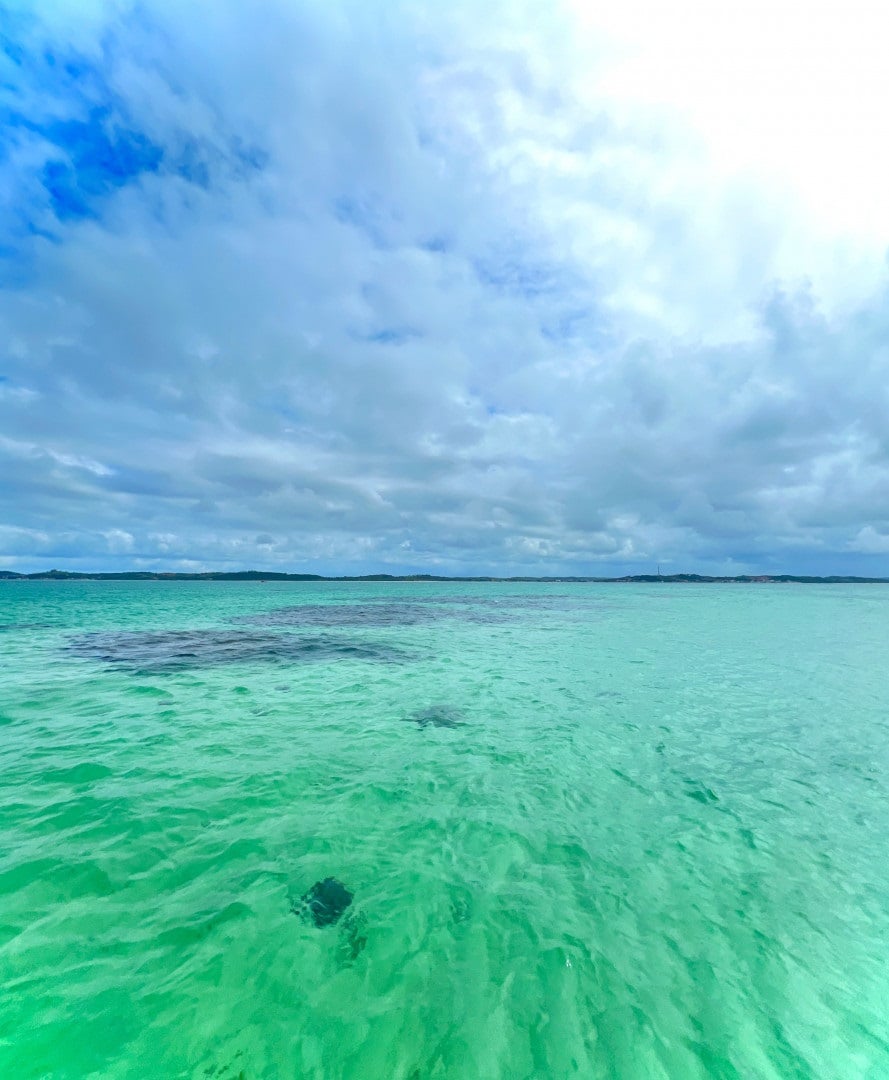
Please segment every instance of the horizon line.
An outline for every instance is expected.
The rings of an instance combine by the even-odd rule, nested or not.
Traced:
[[[46,571],[23,572],[2,569],[0,573],[0,581],[56,580],[172,580],[189,581],[200,580],[268,582],[279,581],[304,582],[326,581],[335,582],[384,581],[399,582],[481,582],[644,583],[848,583],[889,584],[889,578],[853,575],[751,574],[729,575],[713,575],[692,573],[654,574],[628,574],[608,577],[593,575],[441,575],[426,573],[399,574],[375,573],[356,575],[323,575],[307,573],[249,570],[227,571],[72,571],[53,569]]]

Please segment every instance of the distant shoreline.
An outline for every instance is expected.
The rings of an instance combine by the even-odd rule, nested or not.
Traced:
[[[424,574],[402,575],[379,574],[331,576],[254,571],[187,573],[141,572],[75,572],[52,570],[27,574],[0,570],[0,581],[75,581],[79,580],[118,581],[186,581],[315,582],[319,581],[340,582],[489,582],[512,583],[650,583],[673,584],[716,583],[754,584],[889,584],[889,578],[846,576],[765,575],[713,576],[693,574],[652,575],[644,574],[615,577],[575,576],[511,576],[507,577],[485,576],[444,576]]]

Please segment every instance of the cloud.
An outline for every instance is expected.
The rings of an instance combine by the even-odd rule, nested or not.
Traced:
[[[423,571],[581,573],[649,568],[874,572],[889,525],[886,232],[878,216],[866,236],[842,208],[824,224],[817,186],[793,166],[790,152],[777,172],[746,125],[762,117],[760,93],[746,101],[719,83],[721,129],[706,92],[725,47],[708,16],[695,8],[700,43],[694,71],[674,72],[668,51],[655,63],[660,22],[634,35],[622,21],[570,5],[268,4],[261,20],[241,4],[22,6],[6,18],[2,189],[12,194],[0,217],[0,501],[6,566],[267,567],[320,572]],[[740,61],[725,62],[735,92],[753,94],[746,62],[761,47],[746,22]],[[860,144],[842,140],[836,194],[854,202],[871,188],[846,183]],[[791,115],[772,66],[765,81],[780,116]]]

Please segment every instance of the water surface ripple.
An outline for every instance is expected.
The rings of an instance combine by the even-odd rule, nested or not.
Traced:
[[[0,1076],[19,1079],[483,1080],[889,1078],[889,860],[889,737],[885,672],[889,591],[876,586],[660,586],[434,583],[4,582],[0,584],[0,975]],[[330,878],[349,892],[348,908],[334,920],[300,918],[299,898],[314,897]]]

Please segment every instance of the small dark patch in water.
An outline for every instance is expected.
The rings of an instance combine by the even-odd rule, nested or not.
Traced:
[[[79,785],[91,783],[112,775],[112,771],[109,767],[96,762],[83,762],[72,767],[50,770],[47,774],[47,779],[75,785]]]
[[[468,890],[458,887],[451,887],[450,892],[449,903],[452,923],[459,924],[467,922],[471,919],[473,911],[472,895]]]
[[[611,768],[612,773],[631,787],[639,792],[643,794],[649,795],[651,791],[642,784],[617,768]]]
[[[362,913],[354,914],[350,912],[343,920],[343,929],[344,933],[338,947],[338,957],[341,963],[349,965],[356,960],[366,947],[367,939],[365,931],[366,927],[366,920]]]
[[[327,662],[344,659],[392,663],[402,662],[410,657],[402,650],[388,645],[327,636],[302,637],[291,634],[262,633],[249,631],[196,629],[192,630],[98,632],[80,635],[70,640],[66,649],[75,656],[120,666],[133,673],[167,673],[190,669],[246,662]]]
[[[247,1073],[240,1066],[236,1059],[243,1057],[243,1051],[239,1050],[234,1055],[233,1061],[226,1065],[221,1065],[217,1066],[213,1065],[206,1067],[203,1072],[204,1077],[214,1077],[218,1080],[247,1080]],[[235,1068],[239,1070],[236,1075],[234,1072]]]
[[[354,894],[341,882],[331,876],[322,881],[316,882],[299,900],[292,903],[291,911],[304,919],[312,921],[316,927],[322,928],[336,923],[352,902]]]
[[[413,712],[403,719],[422,728],[429,726],[444,728],[453,728],[464,726],[466,722],[466,715],[462,710],[454,706],[442,705],[434,705]]]
[[[717,803],[719,800],[717,795],[709,788],[697,781],[691,780],[685,780],[684,783],[686,788],[685,793],[688,797],[707,805]]]

